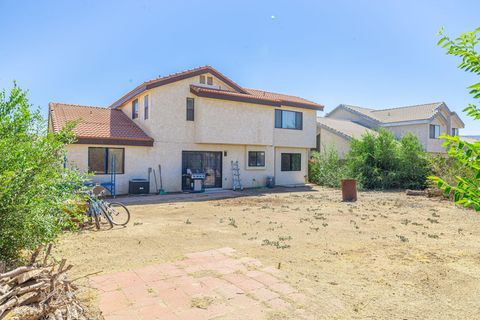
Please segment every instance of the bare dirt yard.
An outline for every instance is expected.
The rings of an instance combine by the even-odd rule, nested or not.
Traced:
[[[127,228],[66,234],[57,246],[56,255],[67,258],[74,266],[75,277],[98,271],[107,273],[183,259],[186,253],[229,247],[234,248],[238,254],[258,259],[265,265],[278,266],[290,284],[308,296],[312,301],[306,308],[320,319],[478,319],[480,314],[480,214],[456,207],[451,202],[421,197],[410,197],[401,192],[360,192],[357,203],[342,203],[339,190],[315,187],[314,188],[276,189],[267,193],[263,190],[245,192],[245,196],[218,200],[131,205],[132,220]],[[293,319],[294,315],[282,314],[271,319]]]

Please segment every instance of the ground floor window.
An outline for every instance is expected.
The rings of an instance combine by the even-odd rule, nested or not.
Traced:
[[[89,172],[92,172],[96,174],[108,174],[112,173],[112,169],[114,169],[116,174],[124,174],[124,148],[116,148],[94,147],[88,147],[88,166]],[[115,160],[115,166],[112,165]]]
[[[251,167],[264,167],[265,165],[265,152],[263,151],[249,151],[248,154],[248,166]]]
[[[282,153],[281,156],[281,171],[301,171],[301,154],[299,153]]]

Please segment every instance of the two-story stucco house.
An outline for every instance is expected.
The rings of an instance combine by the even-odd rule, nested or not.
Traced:
[[[74,130],[78,141],[68,147],[67,163],[95,173],[94,182],[109,181],[113,156],[115,160],[117,194],[128,193],[128,184],[131,179],[147,179],[150,167],[159,174],[158,166],[161,165],[162,188],[170,192],[187,190],[191,187],[185,181],[186,169],[196,169],[208,174],[204,182],[205,188],[232,189],[232,178],[231,161],[238,161],[241,181],[244,187],[264,186],[268,176],[274,176],[277,185],[295,185],[304,184],[308,171],[307,165],[309,150],[315,147],[316,112],[323,109],[322,105],[298,97],[245,88],[237,84],[210,66],[205,66],[144,82],[123,96],[107,108],[55,103],[49,103],[49,129],[55,131],[61,130],[69,121],[79,121]],[[156,191],[152,176],[149,190]]]
[[[397,139],[409,132],[415,134],[420,140],[427,152],[436,154],[447,153],[442,146],[443,141],[439,138],[442,134],[459,135],[459,129],[464,128],[464,123],[456,113],[451,111],[444,102],[424,104],[386,109],[374,109],[342,104],[338,106],[322,118],[317,118],[317,149],[321,150],[321,145],[333,145],[342,157],[350,150],[350,142],[352,138],[359,138],[366,132],[382,127],[392,132]]]

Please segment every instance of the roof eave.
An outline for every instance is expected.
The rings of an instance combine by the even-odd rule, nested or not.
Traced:
[[[117,138],[108,138],[86,137],[76,137],[74,144],[82,144],[105,145],[112,145],[135,146],[145,146],[152,147],[154,143],[153,139],[149,140],[145,139],[139,139]]]
[[[404,121],[390,122],[386,122],[382,123],[382,126],[387,127],[394,126],[398,126],[416,124],[421,124],[430,123],[433,118],[427,118],[429,119],[410,120]]]
[[[208,91],[198,87],[191,85],[190,88],[190,92],[200,97],[210,98],[215,99],[219,99],[256,104],[273,106],[277,107],[286,106],[308,109],[323,111],[323,105],[315,105],[305,104],[281,100],[264,99],[249,95],[241,96],[235,95],[231,95],[227,93]]]

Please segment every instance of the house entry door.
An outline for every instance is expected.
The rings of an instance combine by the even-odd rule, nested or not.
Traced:
[[[222,188],[222,152],[198,151],[182,151],[182,190],[190,190],[191,186],[187,183],[187,179],[183,176],[187,173],[187,169],[191,169],[193,171],[197,170],[206,173],[206,178],[204,182],[204,188]]]

